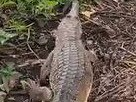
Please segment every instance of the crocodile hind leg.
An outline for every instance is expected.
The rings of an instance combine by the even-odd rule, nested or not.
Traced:
[[[80,88],[79,93],[77,99],[77,101],[75,102],[87,102],[89,95],[92,89],[93,79],[93,71],[91,63],[92,61],[94,63],[97,58],[94,52],[90,51],[85,51],[85,75],[82,80],[81,83],[80,87],[79,90]]]
[[[51,69],[51,65],[53,58],[53,50],[49,55],[47,59],[46,58],[46,62],[42,65],[40,73],[40,81],[43,83],[45,83],[46,79],[46,76],[49,75]]]
[[[94,50],[91,50],[87,51],[87,53],[88,57],[91,63],[92,61],[93,63],[98,59],[96,54]]]

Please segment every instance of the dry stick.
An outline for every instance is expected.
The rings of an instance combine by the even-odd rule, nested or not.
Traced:
[[[111,14],[112,13],[110,12],[100,12],[102,13],[98,13],[102,16],[108,17],[106,16],[111,17],[120,17],[121,18],[122,17],[132,19],[136,20],[136,18],[129,15],[116,15],[116,13],[114,11],[112,14],[114,15],[102,15],[106,13],[109,14],[107,13]]]
[[[113,32],[113,33],[115,32],[111,30],[113,29],[108,28],[105,26],[103,26],[95,21],[90,19],[91,18],[86,17],[84,18],[88,20],[82,23],[82,25],[83,25],[89,22],[90,22],[104,29],[108,32],[110,33]]]
[[[122,72],[114,77],[115,78],[113,78],[109,81],[113,81],[113,80],[124,72],[126,71],[124,71]],[[101,84],[99,89],[106,84],[107,83],[103,83]],[[93,90],[92,88],[92,92],[93,92],[98,88],[94,88]],[[103,93],[104,96],[105,93],[107,92]],[[99,78],[98,82],[100,80]],[[95,84],[95,81],[94,82]],[[121,85],[122,85],[122,84],[121,83]],[[102,96],[102,95],[101,94],[101,96]]]
[[[117,74],[114,78],[111,78],[110,82],[111,80],[111,82],[117,78],[119,76],[125,72],[132,71],[129,69],[125,70],[127,69],[124,70],[120,72],[122,73]],[[102,83],[101,87],[103,84],[103,86],[107,83]],[[97,80],[98,81],[101,79],[98,80],[98,79],[94,81],[94,84]]]
[[[28,28],[28,33],[27,42],[26,42],[29,49],[36,57],[36,58],[40,60],[40,58],[33,50],[29,44],[30,34],[30,28]]]
[[[120,84],[114,88],[113,88],[110,90],[102,94],[102,95],[95,99],[96,102],[105,98],[108,96],[109,96],[119,91],[132,83],[134,79],[135,81],[136,77],[135,75],[133,78],[130,78],[132,79],[127,82],[128,83],[124,82]],[[125,84],[125,85],[124,86],[124,84]],[[122,87],[122,85],[123,85],[123,86]]]
[[[120,49],[127,52],[128,53],[135,57],[136,57],[136,54],[132,52],[127,50],[123,47],[118,48]]]
[[[84,18],[88,21],[83,22],[82,25],[83,25],[90,22],[95,24],[99,26],[100,26],[100,24],[96,22],[95,21],[90,19],[89,17],[86,17]]]
[[[12,91],[11,90],[10,95],[23,95],[28,93],[24,90],[19,90],[21,91]]]
[[[25,67],[31,65],[35,65],[43,63],[47,60],[43,59],[40,59],[38,60],[29,60],[24,63],[17,66],[18,68]]]

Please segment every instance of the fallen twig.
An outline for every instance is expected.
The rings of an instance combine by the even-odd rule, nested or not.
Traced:
[[[19,68],[28,66],[32,65],[33,66],[38,64],[42,64],[47,60],[43,59],[38,59],[40,60],[28,60],[24,63],[20,65],[16,66]]]
[[[28,93],[24,90],[19,90],[21,91],[12,91],[11,90],[10,95],[24,95]]]
[[[135,81],[136,76],[132,77],[134,78],[130,78],[132,79],[127,82],[124,82],[115,87],[108,91],[104,93],[95,99],[95,102],[99,101],[117,92],[129,85],[133,82],[134,79]]]
[[[29,44],[30,34],[30,29],[28,29],[28,33],[27,42],[26,42],[29,49],[36,57],[37,59],[41,59],[40,58],[33,50]]]
[[[135,57],[136,57],[136,54],[128,50],[123,47],[118,48],[130,54]]]

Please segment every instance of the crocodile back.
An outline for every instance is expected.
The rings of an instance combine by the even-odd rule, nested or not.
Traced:
[[[73,39],[73,41],[66,41],[64,45],[60,51],[60,52],[54,54],[54,58],[52,64],[52,70],[50,74],[50,84],[55,96],[53,102],[79,102],[81,101],[77,101],[80,94],[81,93],[86,93],[83,95],[87,96],[89,89],[91,86],[92,81],[91,76],[87,74],[86,67],[90,67],[90,65],[88,65],[88,61],[85,61],[85,60],[87,56],[86,56],[84,51],[83,48],[81,41],[77,41]],[[84,100],[86,100],[85,96],[83,99]],[[84,102],[86,101],[82,101],[80,102]],[[83,90],[80,89],[82,88]],[[85,88],[86,87],[88,88]]]
[[[78,1],[76,0],[74,0],[72,8],[69,14],[63,19],[62,20],[55,34],[56,34],[56,44],[53,55],[53,60],[51,66],[52,67],[50,73],[50,82],[51,88],[54,94],[53,101],[51,102],[87,102],[87,99],[91,88],[93,75],[92,72],[90,63],[87,55],[81,40],[80,40],[82,32],[81,24],[79,19],[78,18]]]

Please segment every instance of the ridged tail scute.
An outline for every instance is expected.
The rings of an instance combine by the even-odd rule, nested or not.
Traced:
[[[53,102],[74,102],[73,98],[72,100],[71,97],[68,95],[70,94],[64,93],[63,92],[63,96],[61,93],[57,93],[59,94],[55,95],[52,101]]]
[[[67,16],[72,17],[78,17],[79,11],[79,1],[77,0],[73,0],[72,5],[72,7],[70,11]]]

